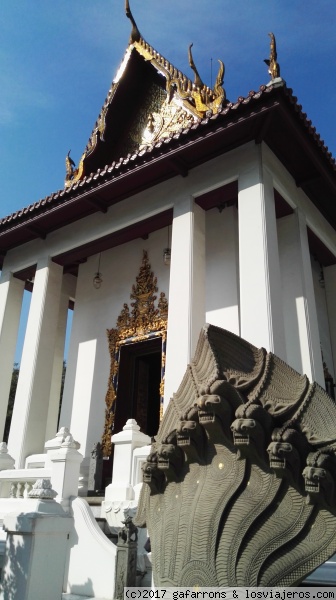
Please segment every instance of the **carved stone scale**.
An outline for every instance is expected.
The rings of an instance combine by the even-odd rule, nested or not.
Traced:
[[[138,526],[147,525],[151,541],[154,581],[156,586],[294,586],[336,552],[336,404],[321,387],[299,374],[273,354],[253,346],[230,332],[208,325],[202,329],[194,359],[188,367],[179,389],[170,401],[144,469],[144,483],[136,520]]]

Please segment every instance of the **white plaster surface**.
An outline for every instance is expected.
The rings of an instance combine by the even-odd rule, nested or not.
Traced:
[[[204,211],[194,202],[193,198],[186,196],[175,203],[172,233],[172,249],[170,275],[167,347],[165,385],[165,408],[170,398],[177,389],[196,348],[198,336],[205,319],[205,218]]]
[[[2,271],[0,281],[0,363],[1,367],[0,388],[0,440],[2,440],[5,426],[9,393],[11,384],[17,337],[24,289],[24,282],[14,277],[11,273]]]
[[[54,358],[55,341],[56,337],[62,276],[62,268],[51,261],[49,257],[41,257],[37,266],[25,337],[11,427],[8,443],[9,452],[16,459],[16,467],[23,467],[27,456],[31,454],[42,452],[44,447],[48,412],[48,404]]]
[[[241,336],[258,347],[264,347],[286,361],[286,355],[283,314],[281,298],[281,285],[274,202],[273,184],[272,175],[262,166],[260,151],[256,146],[253,165],[241,170],[238,182],[239,240],[240,305]]]
[[[81,498],[75,498],[71,503],[74,519],[74,528],[70,536],[70,555],[68,559],[65,582],[65,590],[70,593],[88,597],[112,599],[115,576],[114,568],[116,556],[116,546],[108,540],[97,524],[87,503]]]
[[[236,207],[227,207],[220,213],[216,207],[206,213],[206,283],[205,287],[206,295],[206,322],[226,329],[238,335],[240,331],[239,314],[239,266],[238,243],[238,216]]]

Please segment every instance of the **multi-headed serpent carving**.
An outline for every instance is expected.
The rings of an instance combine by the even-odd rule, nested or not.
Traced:
[[[144,469],[144,483],[136,523],[141,526],[147,525],[151,540],[155,585],[244,586],[284,586],[295,585],[336,551],[336,405],[321,387],[296,372],[274,355],[253,346],[230,332],[208,325],[202,330],[195,356],[165,413],[159,431]]]

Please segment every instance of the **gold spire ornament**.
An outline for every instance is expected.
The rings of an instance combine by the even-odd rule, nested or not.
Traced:
[[[139,30],[137,26],[131,11],[130,9],[129,0],[125,0],[125,9],[126,15],[130,20],[132,24],[132,29],[130,39],[130,43],[139,42],[141,35]]]
[[[74,161],[73,160],[70,156],[70,154],[71,150],[69,150],[67,154],[65,159],[66,169],[66,181],[68,181],[72,179],[74,175],[75,167],[76,166]]]
[[[180,76],[179,74],[167,80],[167,89],[170,89],[170,94],[172,97],[172,91],[176,90],[180,98],[185,101],[194,114],[198,117],[202,118],[220,112],[226,100],[226,94],[223,85],[225,68],[223,62],[219,59],[219,69],[214,88],[212,89],[205,85],[202,80],[195,65],[192,55],[191,49],[194,44],[191,44],[188,50],[189,64],[195,75],[194,83],[189,85],[191,82]]]
[[[194,84],[196,88],[200,89],[204,88],[204,84],[199,74],[194,62],[192,55],[191,49],[193,45],[193,42],[189,47],[188,52],[189,64],[195,75]]]
[[[65,187],[69,187],[73,183],[78,180],[83,176],[83,163],[85,156],[85,152],[81,158],[77,169],[75,163],[70,156],[70,149],[66,156],[65,160],[66,170],[65,183]]]
[[[264,61],[268,66],[268,72],[273,80],[277,78],[280,78],[280,67],[277,61],[276,41],[273,33],[269,33],[270,41],[270,58],[268,59],[264,59]]]

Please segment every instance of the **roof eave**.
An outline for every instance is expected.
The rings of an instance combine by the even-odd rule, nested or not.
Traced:
[[[44,238],[50,232],[72,222],[98,211],[106,211],[109,206],[141,191],[177,175],[186,176],[189,170],[210,159],[254,139],[258,143],[265,141],[285,165],[299,185],[310,195],[309,181],[297,181],[295,170],[296,166],[292,164],[287,165],[283,142],[271,138],[273,122],[279,119],[286,127],[287,133],[298,145],[302,151],[302,160],[307,162],[306,171],[309,172],[312,164],[324,187],[335,200],[330,207],[318,207],[336,229],[336,180],[335,165],[326,151],[322,151],[315,134],[311,133],[307,124],[301,118],[301,127],[296,118],[286,91],[273,89],[264,94],[250,94],[248,98],[241,98],[236,104],[226,107],[220,115],[201,121],[198,125],[183,131],[164,142],[159,142],[153,147],[125,158],[105,168],[64,190],[46,199],[30,211],[17,213],[8,218],[0,228],[0,266],[7,251],[16,246],[40,237]],[[313,203],[317,203],[316,198],[312,197]]]

